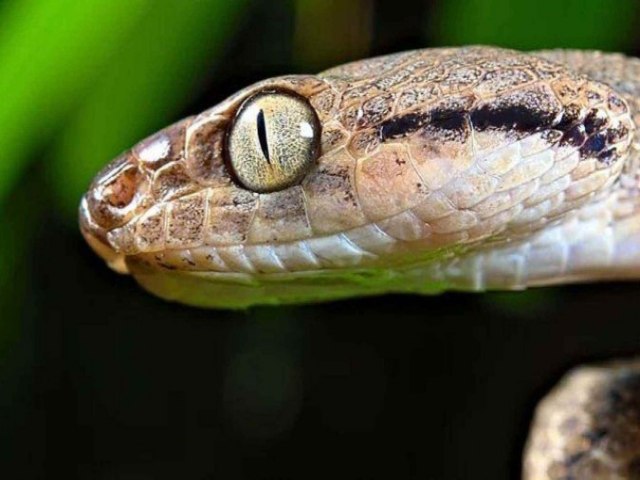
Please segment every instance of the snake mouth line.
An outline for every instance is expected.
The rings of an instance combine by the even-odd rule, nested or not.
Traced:
[[[114,250],[107,239],[105,230],[97,225],[92,218],[87,203],[86,197],[83,197],[80,205],[79,214],[79,221],[81,233],[93,251],[103,259],[109,267],[119,273],[126,274],[130,273],[126,264],[125,255]]]

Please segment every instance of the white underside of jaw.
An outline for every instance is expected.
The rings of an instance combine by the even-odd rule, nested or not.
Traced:
[[[354,267],[360,267],[376,261],[382,255],[398,245],[398,241],[384,232],[373,223],[344,233],[280,244],[266,245],[203,246],[189,249],[169,250],[161,252],[141,254],[136,257],[151,263],[174,269],[207,272],[257,274],[282,274]]]

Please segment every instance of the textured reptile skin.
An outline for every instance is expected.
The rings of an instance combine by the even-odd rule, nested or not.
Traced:
[[[531,285],[640,276],[640,229],[638,163],[634,141],[640,72],[638,60],[608,53],[550,51],[529,54],[487,47],[418,50],[351,63],[320,74],[274,78],[249,87],[207,111],[184,120],[148,138],[110,164],[97,177],[81,203],[81,227],[88,241],[116,270],[132,273],[146,288],[163,297],[203,306],[243,306],[255,303],[294,302],[391,291],[433,292],[448,289],[522,288]],[[225,164],[225,135],[241,102],[255,93],[268,89],[290,90],[307,99],[317,113],[322,128],[320,158],[298,184],[274,193],[253,193],[240,187]]]
[[[632,480],[640,478],[640,360],[618,362],[597,366],[580,367],[570,371],[537,408],[535,419],[528,439],[524,463],[523,480]]]

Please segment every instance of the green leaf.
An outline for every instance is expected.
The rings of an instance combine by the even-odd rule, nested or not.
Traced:
[[[153,2],[148,0],[21,0],[6,4],[0,14],[0,121],[3,130],[0,136],[0,204],[4,200],[35,149],[40,148],[44,139],[55,131],[64,115],[83,98],[88,85],[101,74],[103,66],[111,56],[115,47],[124,39]]]

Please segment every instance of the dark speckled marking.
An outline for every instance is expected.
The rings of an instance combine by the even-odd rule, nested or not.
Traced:
[[[471,123],[477,131],[482,131],[490,129],[507,130],[515,130],[521,132],[534,132],[549,128],[553,125],[553,121],[555,117],[554,113],[530,109],[524,106],[514,105],[506,105],[495,108],[490,106],[484,106],[471,112]]]
[[[593,430],[589,430],[584,433],[584,437],[590,442],[595,444],[605,438],[610,431],[606,428],[594,428]]]
[[[598,154],[597,157],[601,162],[607,165],[609,165],[613,163],[619,156],[616,148],[610,148],[608,149],[603,151]]]
[[[575,104],[571,104],[566,106],[559,121],[553,126],[557,129],[563,131],[580,122],[581,110],[579,106]]]
[[[580,111],[578,106],[570,105],[559,115],[555,111],[532,108],[523,105],[505,104],[496,106],[486,105],[469,111],[462,109],[436,109],[429,112],[414,112],[393,118],[381,123],[378,128],[378,136],[381,142],[391,139],[399,138],[426,129],[447,132],[464,132],[470,122],[474,130],[479,132],[490,130],[514,131],[524,133],[533,133],[552,129],[561,135],[560,145],[579,148],[582,158],[594,157],[608,165],[618,158],[617,151],[611,148],[611,144],[621,139],[627,132],[606,128],[608,121],[605,112],[595,108],[585,113]]]
[[[429,126],[436,129],[450,131],[460,131],[464,129],[467,121],[467,116],[464,111],[452,110],[436,110],[431,113],[431,117],[429,122]]]
[[[561,140],[561,145],[569,145],[575,147],[581,147],[586,141],[587,137],[585,129],[583,125],[576,125],[565,132]]]
[[[431,112],[415,112],[390,119],[382,123],[379,128],[379,136],[381,141],[405,136],[426,127],[447,131],[463,131],[468,118],[476,131],[483,131],[491,129],[506,130],[516,130],[526,132],[534,132],[551,127],[555,115],[549,112],[532,110],[522,106],[507,106],[495,108],[484,106],[470,111],[438,109]]]
[[[607,145],[606,136],[602,133],[598,133],[589,138],[580,149],[581,154],[585,156],[591,156],[599,153],[603,151]]]
[[[383,142],[389,139],[402,137],[415,132],[426,127],[433,129],[445,131],[460,131],[464,130],[467,120],[468,113],[463,110],[437,109],[427,113],[416,112],[393,118],[381,124],[378,131],[380,140]]]
[[[392,118],[382,123],[379,128],[379,139],[383,142],[389,139],[398,138],[415,132],[424,126],[430,117],[429,113],[418,112],[414,112],[405,115]]]
[[[616,143],[620,141],[628,135],[629,133],[628,129],[624,125],[620,125],[615,128],[610,128],[606,130],[607,135],[607,139],[609,143]]]
[[[596,110],[594,109],[589,112],[585,118],[583,124],[584,124],[586,133],[590,135],[591,134],[599,130],[607,123],[607,119],[606,114],[601,110]]]

